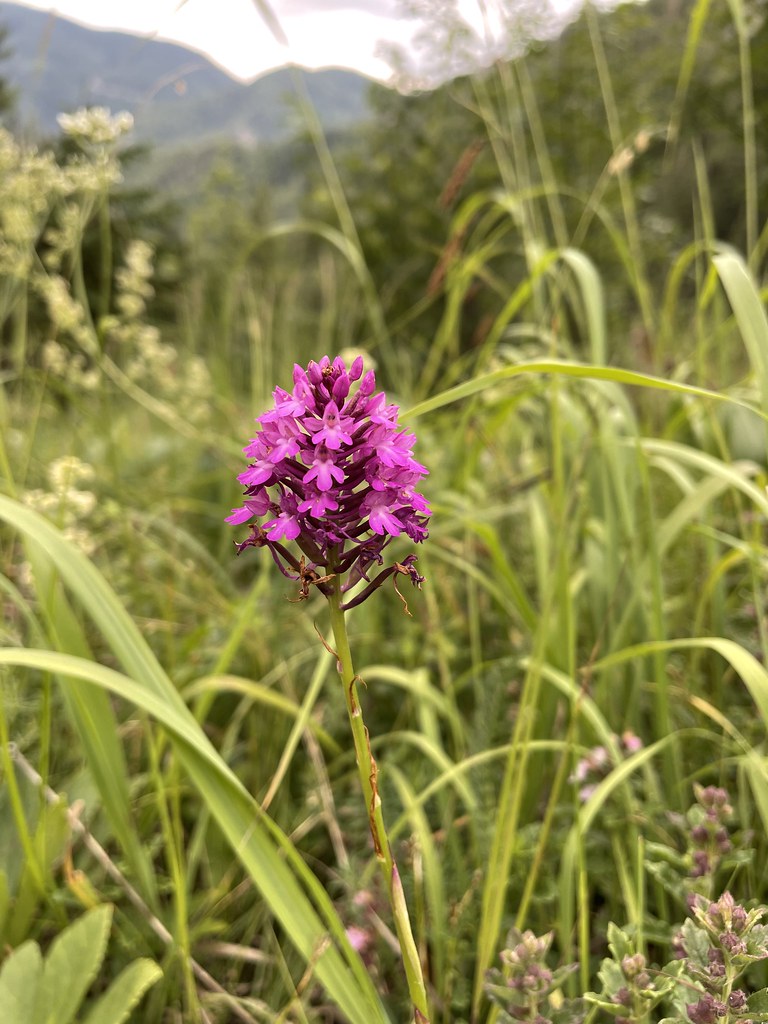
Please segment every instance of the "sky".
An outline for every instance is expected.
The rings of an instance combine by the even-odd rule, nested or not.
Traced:
[[[179,43],[201,52],[235,76],[247,80],[287,63],[297,63],[311,68],[333,66],[350,68],[385,81],[392,77],[392,67],[382,52],[391,43],[400,48],[411,68],[415,71],[432,35],[430,20],[404,16],[409,8],[424,11],[448,5],[432,0],[59,0],[55,4],[41,0],[20,0],[24,6],[50,11],[92,27],[129,31]],[[479,40],[499,31],[497,22],[507,14],[494,16],[496,7],[508,13],[515,3],[511,0],[454,0],[456,11]],[[555,16],[579,6],[579,0],[548,0]],[[266,25],[270,10],[275,17],[272,30]],[[518,5],[526,6],[526,0],[517,0]],[[485,8],[485,23],[480,12]],[[532,5],[541,9],[541,1]]]

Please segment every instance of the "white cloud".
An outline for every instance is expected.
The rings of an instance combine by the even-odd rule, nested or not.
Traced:
[[[406,45],[414,29],[413,23],[396,19],[396,0],[277,0],[270,5],[288,42],[287,47],[279,42],[262,17],[254,0],[143,0],[58,0],[57,4],[42,0],[22,0],[26,6],[50,11],[94,27],[135,32],[182,44],[202,52],[234,74],[247,79],[289,62],[301,63],[309,67],[336,66],[350,67],[383,80],[390,76],[390,67],[375,54],[379,40],[384,39]]]
[[[360,11],[376,17],[392,18],[397,16],[399,7],[398,0],[279,0],[271,6],[283,16],[293,16],[330,11]]]
[[[21,0],[28,6],[51,11],[98,28],[126,30],[176,42],[201,52],[227,70],[246,80],[292,61],[310,67],[345,66],[384,80],[391,78],[391,67],[380,55],[395,46],[403,51],[417,76],[426,51],[432,49],[431,63],[446,70],[466,71],[473,63],[485,63],[508,52],[515,17],[557,21],[557,12],[572,11],[582,0],[57,0]],[[452,32],[446,18],[469,32],[468,63],[453,52]],[[273,33],[259,8],[273,11],[278,27]],[[424,14],[421,20],[406,15],[410,10]]]

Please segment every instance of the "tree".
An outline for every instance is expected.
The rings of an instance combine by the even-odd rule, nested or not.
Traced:
[[[0,76],[0,122],[4,123],[7,122],[8,117],[14,110],[16,98],[16,92],[4,78]],[[7,60],[11,52],[7,45],[9,32],[6,27],[0,25],[0,62]]]

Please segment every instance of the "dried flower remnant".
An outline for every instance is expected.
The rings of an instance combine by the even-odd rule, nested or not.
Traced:
[[[274,389],[274,406],[257,419],[260,428],[243,451],[253,461],[237,479],[245,486],[244,506],[234,509],[226,521],[236,526],[254,519],[249,538],[237,546],[239,553],[248,547],[267,547],[283,574],[300,582],[300,597],[308,596],[310,585],[330,595],[333,577],[346,577],[339,587],[344,595],[363,581],[366,585],[342,604],[345,609],[361,603],[388,578],[405,574],[417,588],[424,581],[415,568],[413,554],[379,572],[372,580],[368,574],[374,565],[383,565],[382,552],[395,537],[404,535],[417,544],[426,539],[431,510],[425,498],[414,488],[427,471],[411,454],[416,436],[399,427],[397,406],[388,403],[384,393],[375,391],[374,371],[363,372],[363,357],[356,357],[349,368],[339,356],[332,361],[326,356],[318,363],[311,361],[306,369],[294,366],[294,390]],[[304,557],[297,558],[285,547],[285,541],[296,542]]]

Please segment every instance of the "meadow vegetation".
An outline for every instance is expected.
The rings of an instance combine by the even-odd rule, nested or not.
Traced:
[[[761,0],[655,1],[600,15],[589,9],[561,40],[423,96],[376,92],[377,120],[332,155],[306,103],[306,193],[297,215],[275,221],[261,204],[232,201],[232,179],[220,172],[180,225],[156,197],[132,195],[121,182],[120,147],[130,124],[100,111],[65,116],[58,151],[29,149],[0,132],[0,480],[0,775],[0,1001],[3,1024],[250,1022],[391,1024],[415,1019],[360,794],[343,688],[336,676],[326,598],[314,587],[305,601],[263,550],[233,551],[248,531],[223,522],[241,499],[242,450],[276,387],[291,388],[293,364],[361,353],[416,440],[433,514],[417,565],[427,582],[404,603],[388,585],[346,617],[389,835],[400,869],[433,1024],[517,1021],[731,1021],[768,1019],[768,757],[767,479],[768,325],[765,308],[768,225],[768,12]],[[399,559],[415,549],[399,537]]]

